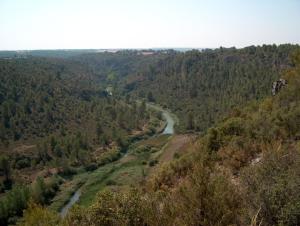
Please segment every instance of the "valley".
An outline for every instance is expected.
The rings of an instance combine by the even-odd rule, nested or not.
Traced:
[[[249,1],[225,0],[169,0],[159,1],[137,0],[124,1],[118,0],[101,1],[91,0],[42,0],[0,0],[0,226],[300,226],[300,0],[255,0]]]
[[[128,149],[124,153],[118,160],[97,169],[93,172],[89,174],[77,175],[73,179],[74,181],[79,180],[76,178],[85,178],[83,183],[74,193],[64,207],[60,209],[60,214],[64,217],[69,209],[77,202],[81,205],[89,206],[97,193],[103,189],[111,188],[114,190],[119,190],[131,186],[136,186],[144,181],[148,177],[150,172],[160,160],[167,163],[167,159],[163,158],[161,156],[170,156],[168,160],[169,162],[173,157],[177,149],[163,148],[175,140],[171,137],[174,133],[175,118],[167,111],[156,105],[150,104],[146,104],[150,108],[155,109],[155,111],[161,112],[165,121],[165,125],[163,131],[148,138],[140,140],[129,145]],[[53,198],[55,201],[51,204],[50,209],[58,208],[57,203],[63,203],[59,198],[60,194]],[[176,145],[178,150],[183,144],[188,142],[185,140],[179,145]],[[141,151],[142,152],[137,154],[137,151]],[[66,183],[73,183],[71,181]]]
[[[298,182],[299,134],[299,45],[265,45],[256,47],[207,49],[178,52],[171,50],[159,50],[144,55],[139,50],[108,52],[79,52],[60,58],[62,52],[45,52],[46,57],[30,56],[30,52],[21,58],[0,59],[1,82],[0,87],[0,225],[34,225],[38,222],[53,222],[57,225],[192,225],[199,221],[203,225],[250,225],[254,216],[260,208],[259,219],[266,221],[268,226],[275,222],[284,222],[288,225],[293,225],[299,217],[294,211],[298,204],[297,188]],[[271,84],[280,78],[288,82],[271,96]],[[285,198],[282,205],[276,202],[291,193],[293,198]],[[266,192],[265,187],[276,195]],[[276,219],[267,215],[272,212]],[[217,223],[222,218],[224,223]]]

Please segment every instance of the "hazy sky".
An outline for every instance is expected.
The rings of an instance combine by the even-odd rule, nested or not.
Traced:
[[[0,49],[4,50],[27,49],[114,48],[189,47],[216,47],[223,46],[227,47],[234,46],[240,47],[252,45],[290,43],[300,43],[300,0],[0,0]]]

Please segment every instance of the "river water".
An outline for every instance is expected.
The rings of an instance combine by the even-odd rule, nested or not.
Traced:
[[[67,204],[61,209],[60,214],[61,217],[65,217],[71,207],[79,200],[81,193],[80,189],[78,189],[72,196]]]
[[[175,122],[176,122],[174,117],[177,117],[166,110],[162,108],[163,107],[151,103],[147,103],[147,107],[154,109],[154,110],[162,112],[162,116],[166,121],[166,126],[163,131],[162,134],[174,134],[174,128]]]
[[[175,122],[173,118],[171,116],[167,111],[163,111],[162,115],[163,117],[166,121],[166,126],[164,130],[163,129],[163,134],[174,134],[174,126]]]

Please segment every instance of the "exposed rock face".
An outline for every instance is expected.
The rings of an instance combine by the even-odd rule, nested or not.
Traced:
[[[287,84],[287,81],[284,79],[280,79],[277,81],[273,82],[272,89],[272,95],[274,96],[279,92],[281,88]]]

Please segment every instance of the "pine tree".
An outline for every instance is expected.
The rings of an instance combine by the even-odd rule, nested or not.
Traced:
[[[9,159],[7,156],[3,155],[1,156],[0,157],[0,169],[1,169],[3,173],[5,178],[5,182],[7,182],[11,181],[11,168],[10,164]]]

